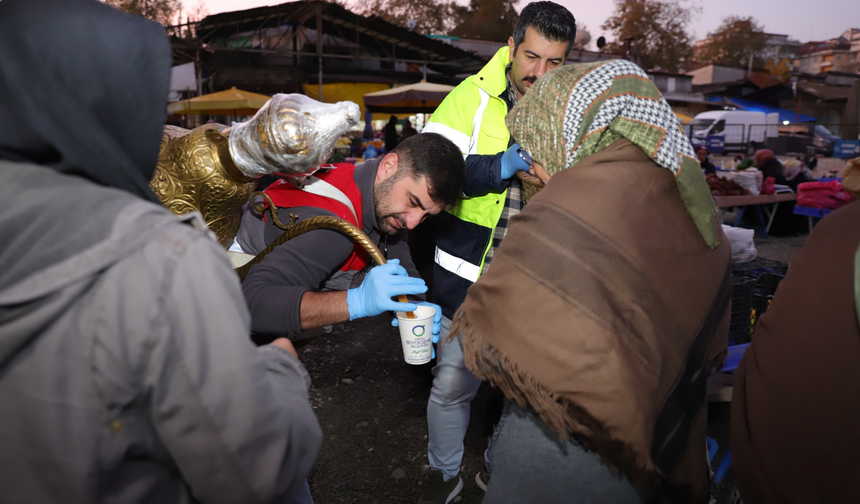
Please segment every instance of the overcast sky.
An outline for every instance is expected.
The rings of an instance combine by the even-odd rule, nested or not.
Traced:
[[[701,7],[701,12],[691,24],[690,28],[694,35],[694,39],[700,39],[718,27],[724,17],[731,15],[752,16],[770,33],[786,34],[802,42],[832,38],[842,34],[848,27],[860,28],[860,4],[857,0],[682,0],[682,5]],[[614,10],[614,3],[610,0],[554,0],[569,8],[577,20],[587,26],[594,40],[603,33],[599,28]],[[277,0],[182,0],[186,8],[192,8],[200,2],[204,3],[211,14],[283,3]],[[518,11],[529,2],[521,0],[517,5]],[[468,4],[468,0],[457,0],[463,4]],[[348,0],[354,3],[362,0]],[[593,41],[590,48],[594,49]]]

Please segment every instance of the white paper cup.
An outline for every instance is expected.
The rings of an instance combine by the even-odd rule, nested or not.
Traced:
[[[433,321],[436,309],[420,304],[413,314],[417,317],[413,319],[407,318],[406,312],[400,311],[396,312],[399,327],[405,362],[413,365],[425,364],[431,360],[433,342],[431,340]]]

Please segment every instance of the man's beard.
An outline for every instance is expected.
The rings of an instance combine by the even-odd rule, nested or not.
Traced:
[[[405,221],[400,214],[391,213],[388,201],[389,196],[393,186],[396,181],[397,175],[388,178],[378,183],[374,189],[374,199],[377,227],[385,234],[390,235],[394,235],[406,229],[407,225]],[[393,226],[391,221],[396,221],[400,229]]]

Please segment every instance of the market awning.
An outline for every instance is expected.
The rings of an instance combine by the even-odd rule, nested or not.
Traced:
[[[814,117],[771,106],[766,104],[738,98],[730,98],[731,101],[740,106],[745,110],[750,111],[755,111],[767,113],[778,113],[780,122],[787,122],[791,123],[802,122],[815,122],[818,120]]]
[[[168,104],[167,110],[175,114],[237,115],[248,116],[254,115],[271,97],[265,95],[244,91],[234,87],[230,89]]]
[[[368,93],[390,89],[390,85],[382,83],[360,83],[337,83],[323,84],[322,89],[322,102],[327,103],[335,103],[341,101],[350,101],[359,105],[362,117],[365,117],[365,106],[363,97]],[[306,95],[316,100],[319,100],[319,89],[317,84],[303,84],[303,88]],[[389,120],[389,115],[376,114],[373,118],[375,120]],[[407,114],[402,117],[409,117]]]
[[[366,109],[374,113],[389,113],[393,114],[404,113],[432,113],[454,87],[446,85],[421,82],[370,93],[364,95],[364,102]]]
[[[691,123],[693,119],[693,118],[683,114],[677,112],[673,112],[683,125],[687,125]]]

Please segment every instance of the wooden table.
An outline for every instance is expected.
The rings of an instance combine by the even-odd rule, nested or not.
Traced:
[[[769,231],[779,204],[780,202],[789,201],[796,201],[796,194],[792,193],[781,193],[770,195],[752,195],[730,196],[713,196],[717,204],[720,208],[733,207],[740,207],[741,209],[736,220],[732,226],[737,227],[747,206],[756,206],[764,235],[766,238]],[[766,223],[761,213],[761,207],[764,207],[768,218]]]

